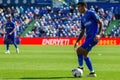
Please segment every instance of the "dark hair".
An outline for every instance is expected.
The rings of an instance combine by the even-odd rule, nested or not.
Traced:
[[[78,2],[77,5],[79,5],[87,7],[87,3],[85,2]]]

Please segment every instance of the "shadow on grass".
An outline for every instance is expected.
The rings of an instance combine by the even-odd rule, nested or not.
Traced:
[[[22,79],[60,79],[71,78],[75,78],[73,77],[25,77],[23,78],[19,78]]]

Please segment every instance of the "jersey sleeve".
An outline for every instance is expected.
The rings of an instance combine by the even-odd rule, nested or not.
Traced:
[[[15,23],[12,23],[13,30],[15,27]]]
[[[91,14],[92,18],[96,21],[100,18],[99,17],[96,13],[92,11]]]

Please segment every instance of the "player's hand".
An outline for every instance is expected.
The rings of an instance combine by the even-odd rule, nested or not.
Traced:
[[[94,41],[98,41],[100,39],[100,35],[96,35],[96,38],[95,36]]]
[[[12,35],[12,33],[9,33],[9,35]]]
[[[78,47],[78,43],[76,42],[74,46],[74,50],[76,51]]]

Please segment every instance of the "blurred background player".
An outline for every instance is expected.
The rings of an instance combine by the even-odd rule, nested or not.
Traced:
[[[92,63],[89,56],[88,55],[89,52],[92,48],[94,46],[97,44],[100,37],[101,30],[103,25],[103,23],[100,19],[98,15],[94,12],[90,10],[87,9],[87,4],[84,2],[80,2],[76,5],[78,6],[78,11],[82,14],[81,23],[82,28],[81,26],[81,32],[74,46],[74,47],[76,51],[78,56],[79,68],[83,69],[83,62],[85,61],[87,66],[90,71],[90,75],[89,73],[88,77],[96,77],[96,75],[92,65]],[[78,43],[83,36],[85,32],[86,30],[86,39],[84,43],[79,47],[77,47]]]
[[[4,53],[9,54],[10,54],[10,49],[9,51],[10,46],[9,46],[11,43],[14,44],[15,48],[16,48],[16,52],[19,53],[19,49],[16,43],[15,37],[16,39],[15,32],[16,30],[14,22],[12,22],[12,16],[11,15],[7,15],[6,18],[7,18],[7,22],[3,31],[4,31],[5,35],[5,39],[4,39],[6,46],[6,52]]]

